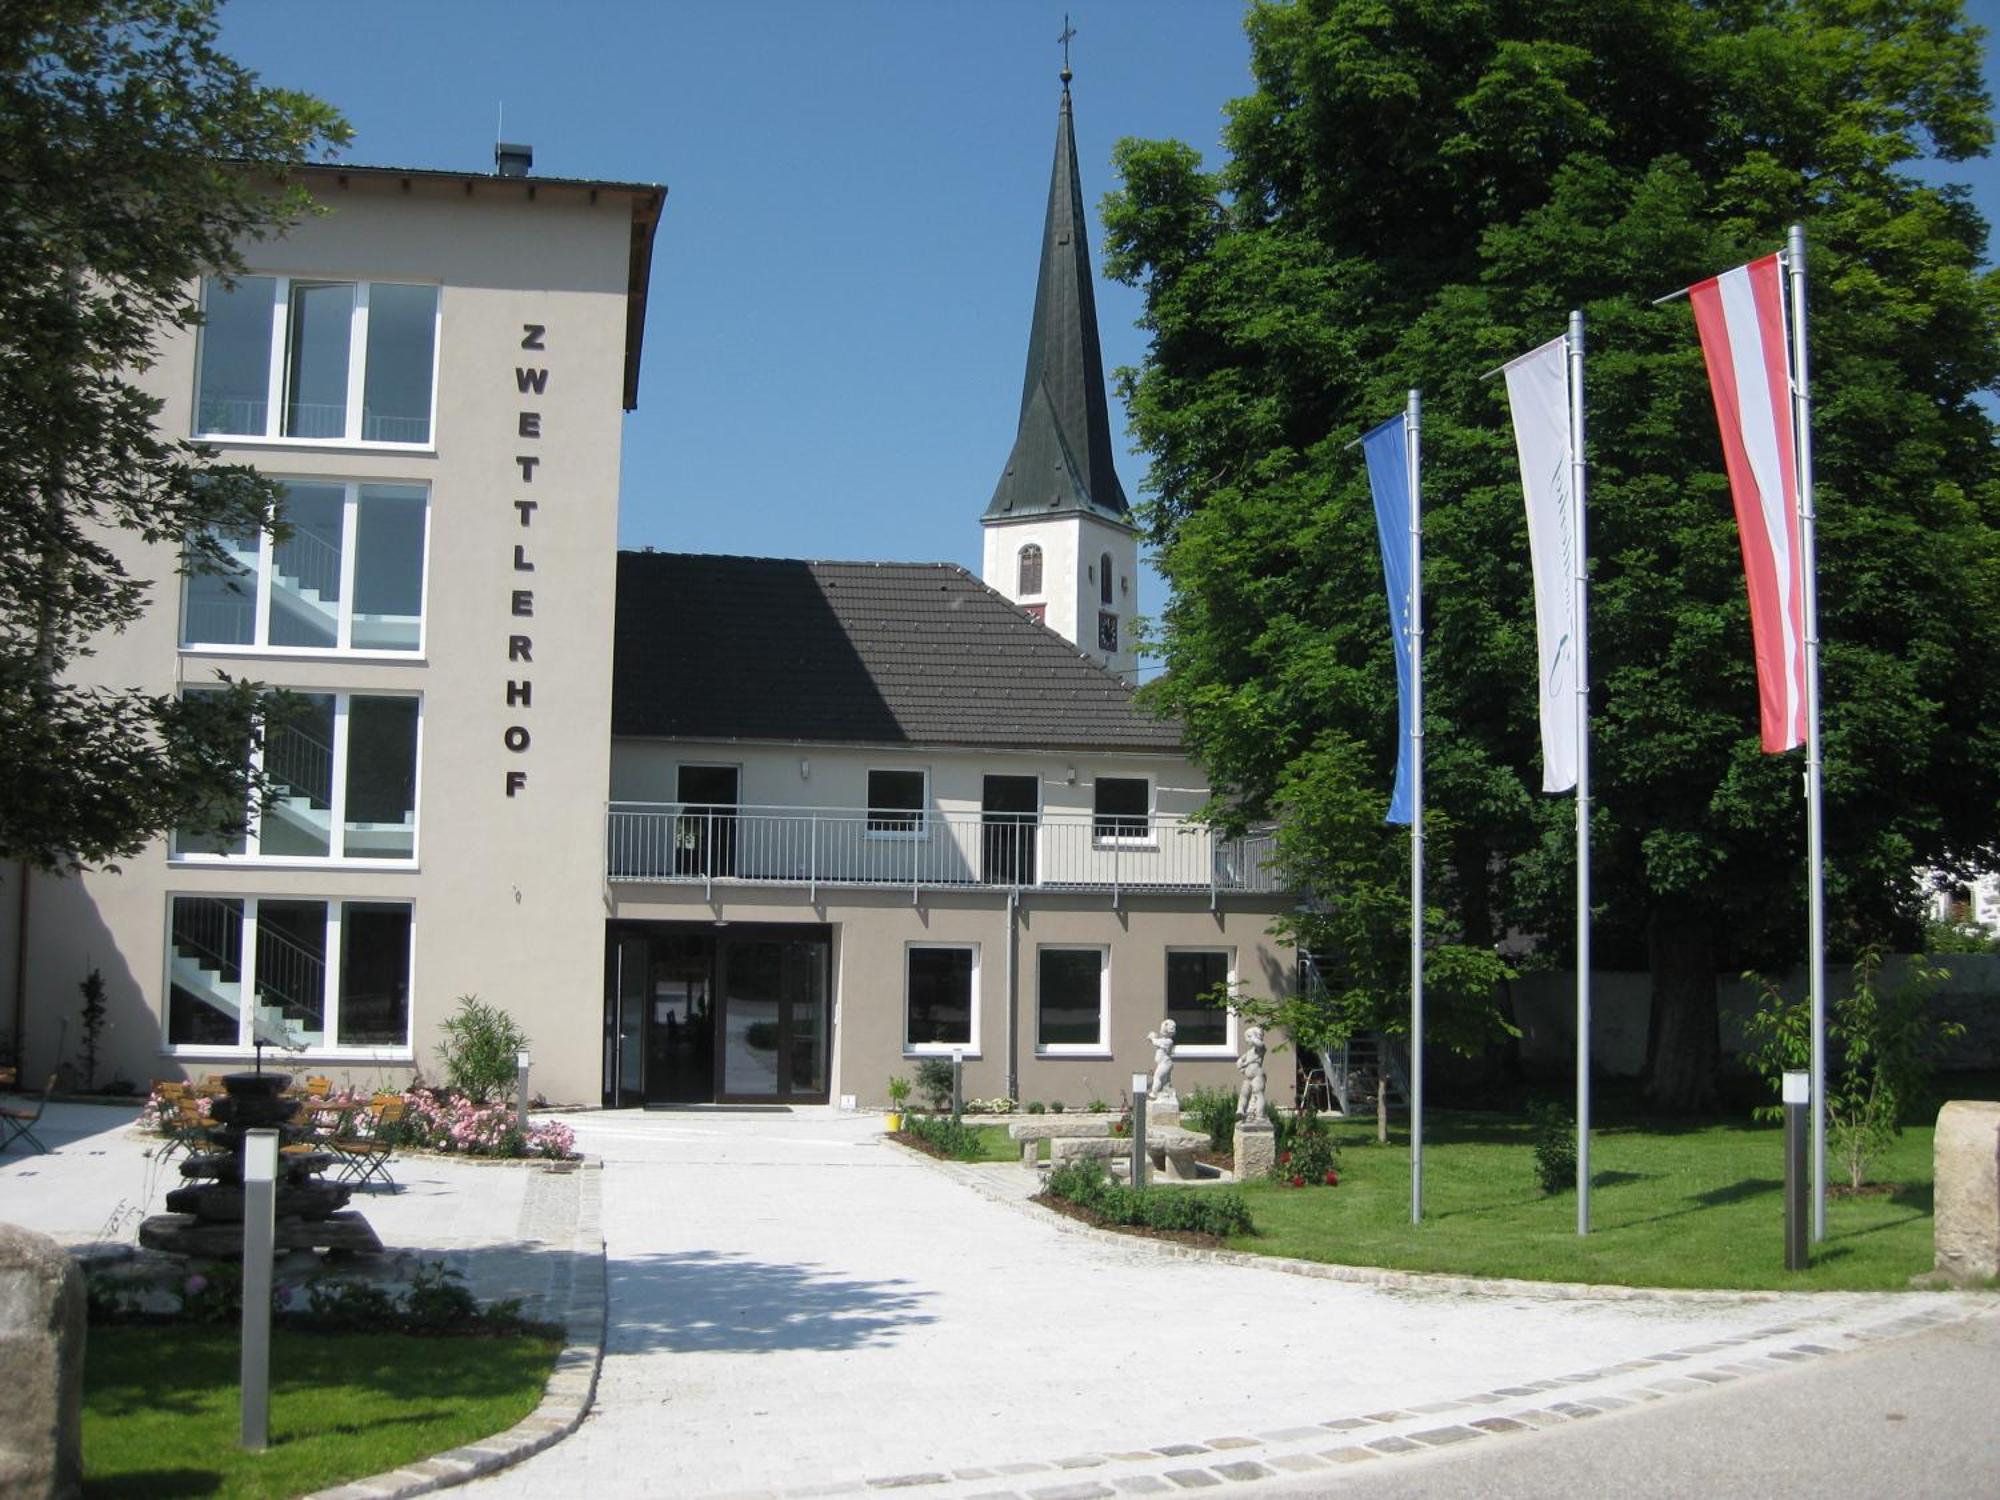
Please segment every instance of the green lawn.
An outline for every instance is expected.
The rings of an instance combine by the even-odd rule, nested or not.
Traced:
[[[1871,1175],[1896,1187],[1888,1196],[1828,1200],[1827,1237],[1807,1272],[1783,1270],[1782,1130],[1778,1127],[1649,1124],[1612,1126],[1592,1134],[1592,1233],[1577,1236],[1575,1193],[1543,1197],[1536,1186],[1529,1127],[1512,1117],[1438,1114],[1426,1118],[1424,1224],[1411,1225],[1408,1141],[1399,1127],[1386,1148],[1373,1144],[1373,1122],[1332,1122],[1341,1144],[1340,1187],[1298,1190],[1257,1182],[1242,1188],[1259,1233],[1231,1241],[1231,1248],[1328,1262],[1474,1275],[1637,1285],[1808,1290],[1901,1288],[1932,1265],[1932,1129],[1908,1128]]]
[[[91,1327],[86,1351],[84,1425],[85,1494],[96,1497],[288,1497],[391,1469],[511,1427],[536,1407],[558,1347],[539,1338],[420,1338],[387,1334],[314,1334],[280,1331],[273,1334],[270,1448],[258,1455],[241,1450],[238,1333],[233,1327]]]

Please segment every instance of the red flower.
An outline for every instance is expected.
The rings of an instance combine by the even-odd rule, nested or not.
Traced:
[[[1325,1174],[1324,1181],[1327,1186],[1338,1186],[1339,1180],[1337,1171],[1330,1169]]]
[[[1305,1179],[1301,1176],[1294,1176],[1290,1178],[1290,1186],[1297,1188],[1302,1188],[1305,1184]]]

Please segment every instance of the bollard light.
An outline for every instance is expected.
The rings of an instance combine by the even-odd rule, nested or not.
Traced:
[[[528,1125],[529,1096],[528,1089],[531,1059],[528,1049],[519,1049],[517,1053],[517,1124],[524,1132]]]
[[[1146,1106],[1150,1079],[1147,1073],[1136,1073],[1131,1076],[1131,1099],[1132,1143],[1130,1179],[1134,1188],[1146,1186],[1149,1157],[1146,1145]]]
[[[1807,1155],[1812,1097],[1810,1072],[1789,1070],[1783,1074],[1781,1094],[1785,1124],[1785,1264],[1787,1270],[1803,1270],[1809,1267],[1808,1228],[1808,1184]]]
[[[250,1129],[244,1136],[243,1161],[244,1217],[240,1375],[241,1397],[241,1447],[251,1451],[263,1451],[268,1445],[269,1353],[275,1202],[279,1134],[272,1128]]]
[[[961,1122],[963,1101],[963,1072],[964,1054],[962,1048],[954,1047],[951,1054],[952,1082],[952,1094],[951,1098],[952,1120],[955,1125]]]

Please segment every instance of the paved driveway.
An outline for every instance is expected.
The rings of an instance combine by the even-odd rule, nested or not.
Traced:
[[[1811,1363],[1864,1342],[1970,1317],[1994,1297],[1749,1296],[1596,1299],[1371,1286],[1173,1255],[1142,1242],[1084,1233],[1018,1202],[1028,1175],[1015,1168],[943,1168],[886,1143],[873,1119],[807,1110],[792,1114],[616,1113],[577,1117],[581,1148],[601,1155],[611,1323],[596,1409],[577,1433],[544,1454],[474,1487],[487,1495],[583,1496],[827,1495],[902,1480],[922,1496],[1006,1494],[1061,1500],[1295,1478],[1406,1450],[1484,1441],[1524,1426],[1552,1426]]]

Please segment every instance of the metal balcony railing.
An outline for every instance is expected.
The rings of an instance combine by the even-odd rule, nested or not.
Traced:
[[[1086,814],[1030,815],[973,811],[704,805],[618,802],[607,809],[607,880],[620,883],[818,885],[936,888],[1275,893],[1280,889],[1272,869],[1273,839],[1269,833],[1223,838],[1202,824],[1162,816],[1099,818]]]

